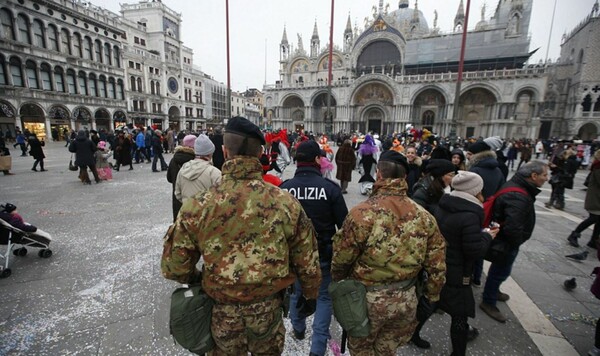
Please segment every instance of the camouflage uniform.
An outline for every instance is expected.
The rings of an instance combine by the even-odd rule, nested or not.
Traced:
[[[359,281],[368,287],[390,284],[415,278],[423,267],[428,272],[429,278],[425,287],[425,295],[433,302],[437,301],[445,280],[445,241],[438,228],[435,219],[424,209],[407,197],[407,184],[405,179],[377,180],[372,196],[366,201],[353,208],[349,213],[342,227],[334,237],[332,269],[332,276],[335,281],[351,278]],[[368,312],[371,323],[371,334],[365,338],[357,338],[349,337],[349,349],[353,355],[395,354],[398,347],[408,342],[417,324],[416,317],[417,298],[413,287],[405,291],[393,288],[384,288],[367,293]]]
[[[217,348],[213,353],[237,355],[249,352],[267,354],[280,354],[283,348],[285,330],[281,318],[281,298],[276,294],[299,278],[306,298],[316,299],[321,278],[315,233],[311,223],[299,203],[288,193],[262,180],[262,167],[256,158],[237,156],[223,164],[221,183],[184,202],[172,232],[165,241],[161,266],[163,277],[183,283],[189,283],[199,280],[200,272],[194,267],[202,254],[204,262],[202,277],[202,285],[207,294],[215,300],[211,329]]]

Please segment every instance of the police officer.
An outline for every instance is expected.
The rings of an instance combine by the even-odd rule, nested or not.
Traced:
[[[313,329],[310,356],[324,356],[327,349],[327,342],[330,337],[329,328],[332,312],[331,299],[328,292],[328,287],[331,281],[332,238],[336,231],[336,227],[340,229],[348,212],[339,184],[322,177],[320,169],[320,161],[324,153],[315,141],[309,140],[298,145],[296,153],[297,169],[293,178],[284,182],[280,187],[295,196],[300,202],[306,213],[311,220],[317,233],[317,237],[322,280],[319,291],[313,323]],[[294,336],[299,340],[304,339],[306,326],[306,317],[300,314],[298,308],[295,307],[302,296],[302,290],[300,284],[297,280],[290,301],[290,315]]]
[[[376,180],[372,194],[368,200],[355,206],[349,213],[341,229],[333,238],[332,278],[335,282],[349,277],[364,284],[367,289],[367,308],[371,327],[369,336],[360,338],[349,336],[348,341],[351,354],[370,355],[395,355],[397,348],[410,340],[417,324],[416,315],[418,302],[415,285],[419,273],[423,268],[428,274],[423,297],[432,302],[437,301],[445,279],[445,242],[432,215],[407,197],[406,172],[409,166],[403,154],[390,150],[381,154],[377,167]]]
[[[313,227],[301,206],[289,193],[263,181],[259,158],[265,141],[260,129],[245,118],[235,117],[228,122],[224,136],[224,156],[226,161],[222,167],[222,179],[220,183],[184,202],[171,233],[165,240],[161,268],[164,277],[183,283],[194,283],[201,280],[204,291],[216,302],[212,311],[211,330],[216,346],[212,355],[244,355],[248,353],[264,355],[281,355],[284,347],[285,330],[282,318],[282,291],[299,278],[305,300],[316,300],[321,279],[316,239]],[[202,254],[204,262],[202,274],[195,266]]]

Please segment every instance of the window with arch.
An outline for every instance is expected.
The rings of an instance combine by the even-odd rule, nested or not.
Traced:
[[[18,58],[14,57],[12,57],[9,62],[10,66],[10,70],[12,78],[13,85],[16,86],[23,87],[24,85],[21,68],[21,62]]]
[[[33,29],[34,45],[40,47],[45,48],[44,30],[43,25],[41,21],[37,19],[33,21]]]
[[[37,67],[34,61],[28,60],[26,63],[26,70],[28,82],[28,87],[32,89],[39,89],[37,73]]]
[[[104,75],[100,75],[99,80],[99,96],[105,98],[107,97],[106,78]]]
[[[435,118],[435,113],[431,110],[427,110],[423,113],[422,118],[422,125],[427,128],[430,129],[433,127]]]
[[[124,94],[123,85],[123,81],[119,79],[117,82],[117,98],[120,100],[124,100]]]
[[[98,96],[97,87],[97,82],[96,75],[92,73],[89,76],[88,84],[89,88],[90,96],[94,96],[94,97]]]
[[[115,99],[116,99],[116,94],[115,81],[113,77],[111,77],[109,78],[108,87],[108,98]]]
[[[84,58],[87,59],[93,60],[93,55],[92,48],[93,46],[91,38],[86,36],[83,40],[83,46]]]
[[[61,29],[60,35],[61,39],[61,52],[67,54],[71,55],[72,53],[70,43],[71,42],[70,37],[69,31],[66,29]]]
[[[592,108],[592,99],[590,94],[589,94],[585,96],[581,104],[583,109],[583,112],[590,112]]]
[[[58,32],[56,26],[52,25],[49,25],[48,28],[47,32],[48,38],[48,48],[51,50],[58,51]]]
[[[151,93],[153,96],[155,93],[155,83],[154,81],[150,81]]]
[[[4,9],[0,9],[0,21],[4,35],[7,39],[11,40],[15,40],[15,36],[12,18],[12,14],[7,10],[3,8]]]
[[[104,64],[110,65],[111,63],[111,47],[109,43],[105,43],[104,46],[103,52],[104,60]]]
[[[76,87],[76,75],[74,70],[68,68],[67,73],[67,79],[68,93],[71,94],[77,94]]]
[[[5,68],[5,60],[4,56],[0,55],[0,85],[7,85],[8,83],[8,81],[6,77]]]
[[[143,91],[142,84],[142,80],[139,76],[137,79],[137,86],[138,92],[142,92]]]
[[[513,14],[509,22],[508,33],[511,35],[516,35],[521,33],[521,19],[520,14],[516,13],[514,14]]]
[[[51,72],[51,68],[49,64],[45,63],[43,63],[40,67],[40,73],[42,84],[42,89],[44,90],[51,91],[52,89]]]
[[[64,72],[62,68],[58,66],[54,68],[54,78],[56,85],[56,90],[59,92],[65,92],[64,78],[63,77]]]
[[[94,43],[95,60],[99,63],[102,63],[103,60],[102,55],[102,45],[100,41],[98,40],[97,39]]]
[[[73,36],[73,47],[74,51],[73,55],[80,57],[81,58],[85,58],[83,57],[82,46],[82,38],[80,34],[79,33],[75,33]]]
[[[28,20],[24,15],[20,14],[17,18],[17,24],[19,36],[19,41],[24,43],[31,44],[30,33],[29,31]]]
[[[78,75],[78,79],[79,93],[82,95],[88,95],[87,84],[87,77],[85,73],[86,72],[80,71]]]
[[[156,82],[156,94],[159,95],[160,95],[160,83],[158,82]]]
[[[114,60],[113,65],[120,68],[121,67],[120,60],[120,52],[118,47],[117,46],[113,46],[113,56]]]
[[[136,85],[136,80],[134,76],[131,76],[130,79],[130,89],[131,91],[135,91]]]

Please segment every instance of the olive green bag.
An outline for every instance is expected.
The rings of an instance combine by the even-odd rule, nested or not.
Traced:
[[[192,285],[194,286],[178,288],[173,292],[171,297],[170,320],[170,331],[176,342],[186,349],[193,353],[201,355],[213,349],[215,345],[210,331],[212,310],[214,302],[202,289],[201,285]]]
[[[348,279],[337,282],[332,282],[328,288],[329,293],[332,300],[333,309],[333,313],[336,319],[349,336],[356,337],[367,337],[370,332],[370,325],[368,317],[366,295],[367,291],[364,285],[356,280]]]

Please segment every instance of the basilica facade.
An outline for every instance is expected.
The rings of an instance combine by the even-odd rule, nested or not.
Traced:
[[[409,126],[427,128],[440,135],[450,135],[452,130],[459,137],[486,136],[541,138],[576,135],[587,122],[565,123],[576,114],[581,101],[566,94],[556,94],[556,110],[549,112],[545,101],[552,74],[556,78],[557,64],[527,64],[531,54],[528,34],[533,0],[499,0],[491,18],[485,19],[485,7],[474,30],[468,32],[463,81],[460,92],[456,93],[462,31],[465,18],[463,1],[457,1],[457,10],[452,31],[444,32],[437,27],[437,12],[434,16],[433,26],[429,26],[417,3],[410,9],[408,0],[401,0],[393,12],[380,1],[361,29],[348,18],[342,44],[333,46],[331,98],[328,94],[328,46],[321,46],[316,24],[307,50],[299,34],[297,45],[290,44],[285,27],[280,45],[280,77],[277,82],[264,88],[267,119],[275,128],[284,127],[320,132],[352,131],[385,133],[402,132]],[[564,61],[559,71],[564,77],[570,62]],[[587,21],[599,19],[592,12]],[[569,105],[559,105],[560,100],[573,102]],[[589,45],[578,40],[579,47]],[[591,105],[592,109],[597,101],[595,96]]]

